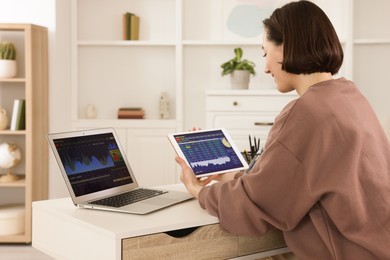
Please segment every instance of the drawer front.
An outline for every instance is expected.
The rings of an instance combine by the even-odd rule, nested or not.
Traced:
[[[269,129],[272,126],[276,116],[276,114],[249,114],[233,113],[209,113],[208,118],[208,127],[212,127],[217,128],[222,127],[234,130],[246,129],[249,130]]]
[[[274,121],[275,115],[265,114],[249,114],[245,113],[244,115],[241,113],[210,113],[208,116],[208,128],[226,128],[228,131],[237,147],[242,151],[250,149],[249,140],[249,134],[253,138],[255,137],[260,139],[260,147],[264,146],[269,132],[272,126]]]
[[[180,237],[172,237],[165,233],[160,233],[137,237],[127,238],[122,240],[122,260],[137,259],[228,259],[258,253],[265,252],[281,248],[286,246],[282,232],[272,228],[268,233],[263,236],[257,237],[235,236],[221,229],[218,224],[200,227],[192,233],[186,236]]]
[[[243,112],[279,112],[292,100],[296,98],[292,96],[207,96],[206,101],[207,111],[220,111]]]

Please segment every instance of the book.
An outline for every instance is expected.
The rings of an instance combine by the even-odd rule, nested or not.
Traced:
[[[125,37],[124,40],[130,40],[130,35],[131,31],[130,33],[131,25],[131,16],[134,14],[127,12],[124,15],[124,24],[125,28],[124,29],[124,33]]]
[[[118,111],[118,119],[143,119],[145,114],[145,111],[141,108],[137,108],[127,107],[125,108],[119,108]]]
[[[123,30],[123,40],[138,40],[139,38],[139,16],[129,12],[125,12],[127,13],[123,14],[122,22]]]
[[[130,18],[130,40],[139,40],[139,26],[140,20],[139,16],[133,15],[131,15]]]
[[[122,107],[117,110],[119,111],[130,111],[128,110],[133,111],[138,111],[143,109],[140,107]]]
[[[118,114],[118,119],[144,119],[144,116],[119,116]]]
[[[15,130],[13,131],[20,130],[24,130],[25,128],[26,121],[25,108],[25,100],[23,99],[18,99],[14,100],[12,115],[10,127],[10,130]]]
[[[127,13],[123,14],[122,19],[122,38],[123,40],[127,40],[127,14],[125,14]]]
[[[132,115],[139,116],[143,116],[145,114],[143,110],[141,111],[118,111],[118,115],[123,116],[134,116]]]

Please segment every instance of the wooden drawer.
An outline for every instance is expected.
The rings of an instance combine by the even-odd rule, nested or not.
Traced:
[[[190,234],[179,238],[170,236],[164,233],[157,234],[126,239],[122,240],[122,260],[135,259],[225,259],[235,257],[286,247],[282,233],[274,228],[265,235],[260,237],[251,237],[235,236],[221,229],[219,224],[200,227]]]

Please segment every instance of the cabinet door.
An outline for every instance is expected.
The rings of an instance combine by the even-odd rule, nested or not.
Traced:
[[[168,140],[167,135],[175,131],[175,129],[147,129],[140,128],[136,129],[127,129],[127,156],[133,171],[138,181],[140,186],[156,186],[177,183],[176,170],[175,153]]]

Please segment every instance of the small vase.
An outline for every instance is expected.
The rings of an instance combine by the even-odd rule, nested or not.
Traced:
[[[231,78],[231,85],[233,89],[247,89],[249,88],[250,72],[248,71],[240,70],[236,70],[232,72],[230,76]]]
[[[5,109],[0,107],[0,130],[3,130],[7,128],[8,124],[8,117]]]
[[[91,119],[95,119],[97,116],[97,112],[95,106],[90,104],[91,105],[87,105],[86,110],[86,118]]]
[[[15,60],[4,60],[0,59],[0,78],[11,78],[15,77],[17,73],[17,69],[16,62]]]

